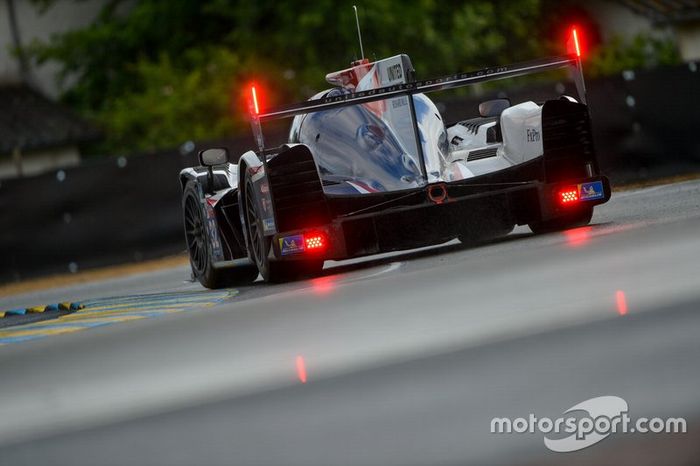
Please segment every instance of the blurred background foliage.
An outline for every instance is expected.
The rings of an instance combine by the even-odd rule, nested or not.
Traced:
[[[673,43],[642,35],[629,44],[617,39],[602,45],[596,25],[572,0],[512,0],[490,1],[418,0],[407,2],[398,0],[348,1],[326,0],[283,2],[272,0],[241,1],[221,0],[113,0],[106,4],[96,21],[88,27],[53,36],[49,42],[34,42],[28,51],[35,62],[59,62],[64,90],[62,100],[102,127],[106,138],[89,150],[94,153],[107,154],[150,151],[177,146],[188,140],[203,140],[227,137],[246,128],[241,90],[252,80],[265,89],[265,104],[272,105],[308,98],[316,91],[327,88],[324,77],[328,72],[347,67],[359,54],[352,4],[358,4],[365,52],[370,60],[407,52],[421,78],[561,53],[568,26],[574,21],[586,30],[587,48],[591,51],[586,72],[594,76],[615,73],[627,68],[678,62],[678,56]],[[33,0],[37,9],[47,12],[56,0]]]
[[[681,60],[675,41],[668,38],[658,37],[648,34],[638,34],[630,41],[626,41],[618,36],[614,36],[605,44],[595,49],[586,64],[586,74],[591,77],[605,76],[619,73],[625,70],[632,70],[642,68],[653,68],[659,66],[678,64]]]

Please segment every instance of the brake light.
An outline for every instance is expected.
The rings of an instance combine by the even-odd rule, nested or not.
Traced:
[[[566,205],[570,204],[575,203],[579,200],[578,188],[574,189],[570,188],[559,191],[559,199],[560,203]]]
[[[305,247],[308,252],[319,252],[325,250],[327,246],[327,240],[324,234],[320,233],[313,233],[304,235],[305,241]]]
[[[280,252],[283,256],[295,254],[316,254],[325,252],[328,248],[330,243],[328,237],[324,231],[312,231],[307,233],[280,237],[279,242]]]

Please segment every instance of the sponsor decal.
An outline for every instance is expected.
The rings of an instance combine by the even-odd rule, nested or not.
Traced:
[[[579,199],[583,201],[601,199],[605,197],[604,192],[603,183],[600,181],[591,182],[585,183],[579,185]]]
[[[276,228],[275,223],[273,218],[264,218],[263,221],[263,228],[265,233],[275,232]]]
[[[260,201],[261,201],[261,204],[264,215],[265,214],[271,215],[272,208],[271,203],[269,197],[262,197]]]
[[[390,81],[403,80],[403,71],[401,65],[397,63],[387,67],[387,80]]]
[[[303,235],[295,235],[279,238],[279,243],[280,247],[281,255],[286,255],[299,253],[304,251],[304,239]]]
[[[211,250],[211,254],[214,261],[217,261],[223,259],[223,251],[218,232],[218,227],[213,207],[209,203],[205,203],[205,207],[207,228],[206,229],[208,233]]]
[[[400,97],[391,100],[392,109],[395,109],[408,105],[408,99],[405,97]]]
[[[526,128],[526,138],[527,142],[539,142],[541,139],[541,135],[539,130],[534,128]]]

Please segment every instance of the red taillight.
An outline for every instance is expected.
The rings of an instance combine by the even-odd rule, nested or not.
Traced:
[[[330,241],[325,231],[313,230],[307,233],[291,235],[277,238],[279,242],[280,254],[283,256],[298,254],[323,254],[329,249]]]
[[[559,191],[559,199],[560,203],[565,205],[575,203],[579,200],[578,189],[566,189]]]
[[[314,233],[310,234],[304,234],[305,247],[306,251],[311,252],[319,252],[325,250],[327,247],[327,239],[325,235],[321,233]]]

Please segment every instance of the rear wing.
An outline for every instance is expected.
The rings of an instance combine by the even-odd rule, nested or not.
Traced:
[[[259,108],[255,87],[251,88],[251,97],[249,108],[252,129],[260,151],[264,151],[264,142],[261,125],[262,121],[279,119],[341,107],[367,103],[402,95],[411,95],[461,87],[483,82],[515,77],[544,71],[570,67],[574,70],[573,76],[579,97],[584,104],[586,103],[586,93],[577,35],[574,29],[575,48],[570,54],[507,65],[487,68],[475,71],[459,73],[432,79],[421,80],[329,97],[309,100],[305,102],[264,109]]]

